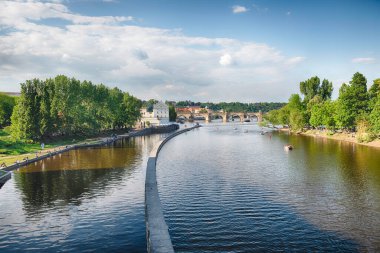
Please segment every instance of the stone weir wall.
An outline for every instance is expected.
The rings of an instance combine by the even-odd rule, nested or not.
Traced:
[[[199,127],[198,125],[193,127],[177,131],[166,138],[157,144],[150,154],[147,164],[145,187],[145,220],[146,226],[147,248],[148,253],[170,253],[174,252],[173,246],[171,240],[168,228],[163,215],[162,207],[159,196],[157,183],[156,176],[156,165],[157,157],[161,149],[168,141],[176,136],[193,129]]]
[[[153,134],[166,133],[174,131],[179,129],[179,125],[175,124],[170,125],[153,127],[135,131],[122,135],[115,137],[106,138],[101,141],[94,143],[89,143],[73,145],[70,145],[52,152],[30,159],[12,165],[2,169],[2,170],[7,171],[11,171],[34,162],[66,152],[73,149],[102,146],[110,144],[114,142],[122,139],[131,137],[148,135]]]

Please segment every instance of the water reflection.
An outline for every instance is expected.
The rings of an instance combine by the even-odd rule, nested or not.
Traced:
[[[144,193],[145,171],[148,154],[161,136],[154,136],[137,137],[120,141],[111,145],[94,149],[83,149],[73,150],[67,153],[26,166],[14,172],[12,179],[0,190],[0,252],[18,252],[22,251],[35,252],[95,252],[142,252],[146,251],[144,213]]]
[[[25,205],[26,211],[34,211],[36,208],[44,206],[51,206],[57,200],[62,200],[66,203],[80,205],[83,197],[86,195],[86,199],[97,196],[98,192],[92,192],[92,188],[106,190],[109,185],[115,185],[119,183],[124,179],[131,175],[132,172],[128,170],[116,169],[89,169],[81,171],[71,170],[61,170],[38,173],[14,173],[14,178],[16,185],[21,191],[23,195],[23,201]]]
[[[258,126],[248,126],[243,124],[236,126],[210,126],[178,137],[167,144],[161,152],[158,162],[157,172],[160,195],[175,247],[180,252],[232,252],[317,251],[344,252],[363,251],[380,251],[380,188],[379,167],[380,161],[379,150],[331,140],[273,133],[271,138],[267,135],[260,135]],[[289,142],[296,148],[290,152],[284,151],[283,146]]]

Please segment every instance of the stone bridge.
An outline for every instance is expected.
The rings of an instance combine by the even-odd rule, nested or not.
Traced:
[[[251,120],[251,119],[256,117],[258,122],[261,122],[263,118],[263,115],[261,111],[257,112],[258,113],[252,112],[217,112],[211,111],[202,113],[198,113],[187,111],[189,112],[177,112],[177,119],[184,118],[182,119],[191,120],[198,118],[203,118],[206,122],[210,122],[214,119],[220,118],[224,121],[222,122],[227,122],[236,118],[239,118],[240,122],[244,122],[247,119]]]

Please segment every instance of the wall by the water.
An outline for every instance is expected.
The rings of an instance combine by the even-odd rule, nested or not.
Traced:
[[[53,152],[50,152],[44,155],[39,156],[31,159],[26,160],[22,162],[16,163],[3,169],[5,171],[11,171],[34,162],[63,153],[68,151],[74,149],[89,147],[95,147],[109,144],[122,139],[137,136],[141,136],[153,134],[166,133],[174,131],[179,129],[179,125],[175,124],[170,125],[147,128],[116,137],[112,138],[108,138],[102,141],[95,143],[72,145],[66,146],[66,147]]]
[[[191,130],[200,126],[196,126],[178,131],[172,134],[157,144],[155,148],[152,150],[147,164],[145,188],[145,217],[146,225],[147,247],[148,252],[157,253],[170,253],[174,251],[167,225],[164,218],[163,214],[162,207],[159,196],[156,177],[156,165],[157,157],[162,147],[171,139],[178,135]]]

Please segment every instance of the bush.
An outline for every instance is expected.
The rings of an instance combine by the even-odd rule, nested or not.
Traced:
[[[376,137],[377,136],[371,133],[359,133],[361,134],[357,134],[356,139],[359,143],[365,143],[373,141]]]

